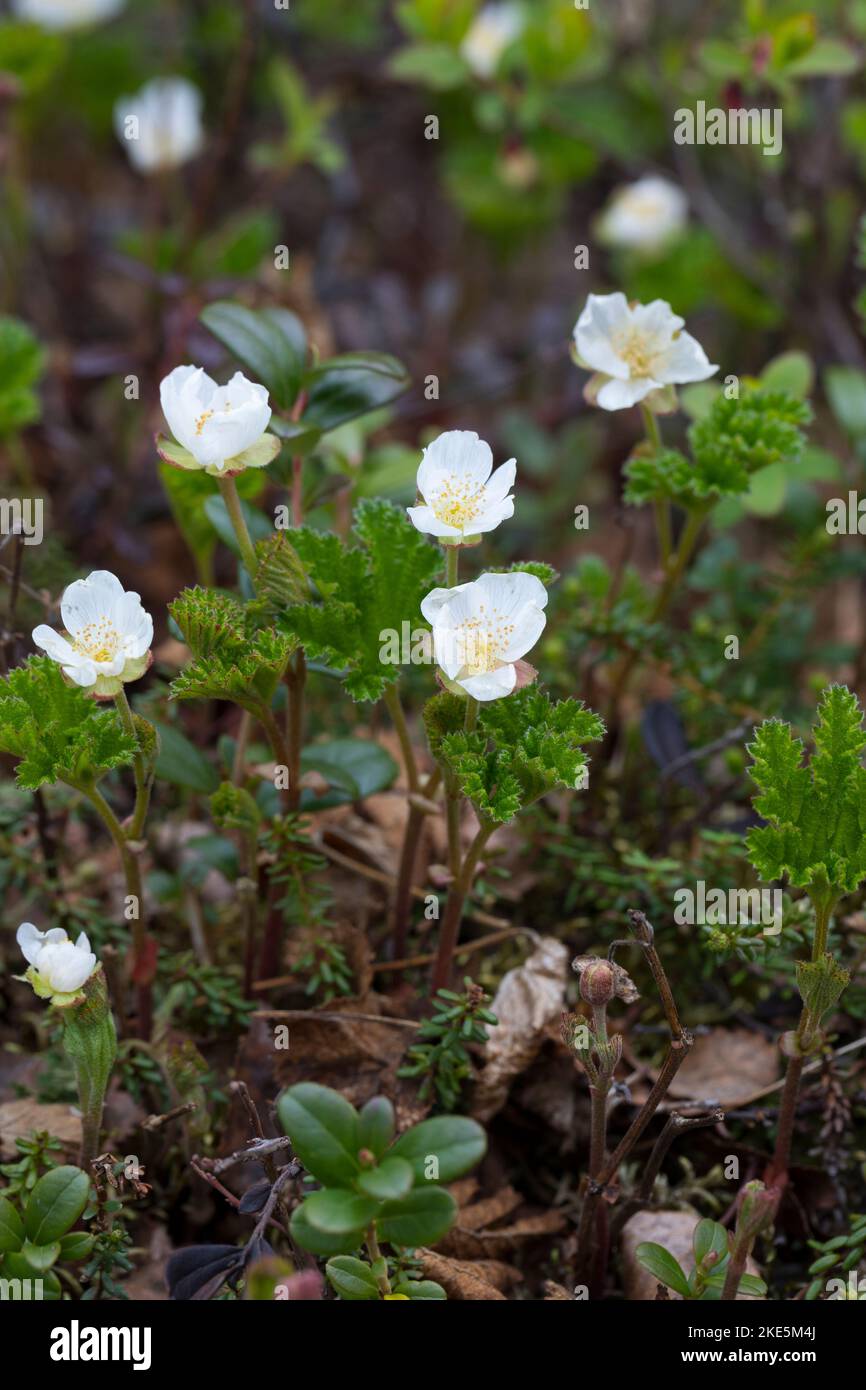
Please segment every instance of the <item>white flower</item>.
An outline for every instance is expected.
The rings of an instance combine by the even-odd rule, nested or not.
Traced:
[[[81,933],[74,944],[62,928],[53,928],[41,933],[32,923],[23,923],[18,928],[16,939],[29,967],[25,977],[40,997],[76,995],[97,967],[97,958],[91,950],[87,934]]]
[[[168,77],[155,79],[142,87],[136,95],[121,97],[114,106],[114,122],[116,133],[126,149],[132,166],[141,173],[147,174],[178,167],[197,155],[203,147],[205,137],[202,122],[202,96],[198,88],[184,78]]]
[[[521,35],[525,26],[525,20],[521,7],[510,3],[495,3],[484,6],[474,19],[461,44],[460,52],[476,76],[486,79],[491,77],[496,70],[504,50]]]
[[[711,364],[696,339],[682,331],[685,321],[673,313],[669,303],[656,299],[648,305],[629,305],[623,293],[617,292],[606,296],[590,295],[574,331],[578,361],[598,373],[587,386],[589,398],[606,410],[624,409],[642,401],[653,392],[678,384],[706,380],[718,370],[717,365]]]
[[[152,617],[143,609],[138,593],[125,592],[117,576],[107,571],[93,571],[87,579],[74,581],[64,592],[61,602],[61,616],[68,636],[62,636],[45,625],[38,626],[32,633],[33,642],[62,666],[64,674],[80,687],[95,687],[95,694],[116,694],[123,682],[136,679],[147,669],[153,633]]]
[[[13,9],[18,18],[38,24],[47,29],[60,31],[93,24],[112,17],[124,7],[126,0],[13,0]]]
[[[679,186],[666,178],[655,176],[646,176],[629,185],[619,188],[612,197],[600,220],[600,232],[603,239],[612,245],[624,247],[651,254],[663,247],[680,233],[686,225],[688,212],[688,199]]]
[[[183,448],[179,451],[158,440],[159,453],[168,462],[184,468],[203,468],[215,476],[227,476],[248,467],[260,467],[270,462],[281,446],[276,436],[265,434],[271,415],[267,389],[263,385],[251,383],[238,371],[226,386],[220,386],[200,368],[187,365],[175,368],[161,383],[160,394],[163,413],[174,438]]]
[[[517,683],[515,663],[529,651],[541,635],[546,622],[545,609],[548,597],[544,584],[533,575],[522,572],[486,573],[476,580],[451,589],[436,588],[421,603],[422,614],[432,626],[434,651],[437,663],[448,680],[456,682],[472,697],[483,702],[509,695]]]
[[[406,509],[414,525],[421,532],[458,541],[490,531],[514,514],[514,498],[509,493],[515,481],[516,461],[512,458],[491,474],[494,457],[488,444],[471,431],[449,431],[439,436],[424,451],[417,475],[417,488],[424,504]]]

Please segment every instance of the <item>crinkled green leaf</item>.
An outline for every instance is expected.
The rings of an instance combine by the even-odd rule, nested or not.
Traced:
[[[253,711],[262,705],[269,705],[295,644],[287,633],[256,626],[262,616],[261,605],[243,604],[231,596],[197,587],[184,591],[168,608],[196,659],[172,682],[171,694],[174,699],[219,699],[231,701]]]
[[[754,761],[750,773],[760,792],[754,799],[755,808],[769,824],[751,829],[747,838],[748,855],[755,869],[766,881],[788,875],[792,884],[837,896],[853,891],[866,876],[866,773],[859,760],[866,743],[862,712],[857,699],[844,685],[831,685],[824,691],[818,709],[818,721],[813,730],[815,752],[806,766],[803,762],[804,746],[787,724],[772,719],[759,726],[749,750]]]
[[[125,731],[114,708],[102,706],[81,688],[65,682],[60,666],[48,657],[32,657],[0,682],[0,749],[20,760],[15,773],[19,786],[32,789],[61,780],[76,786],[91,778],[98,779],[108,770],[132,763],[136,743]]]
[[[789,392],[744,384],[737,399],[718,394],[706,412],[691,425],[688,434],[692,457],[691,461],[678,450],[664,449],[658,451],[644,443],[637,448],[626,465],[625,502],[637,506],[656,499],[670,499],[685,509],[710,505],[723,496],[739,496],[749,490],[751,477],[771,464],[796,462],[806,445],[801,428],[812,419],[809,406]]]
[[[440,754],[456,778],[462,793],[471,799],[482,819],[498,822],[508,821],[522,808],[554,789],[579,787],[588,760],[581,745],[602,738],[605,729],[600,718],[580,702],[572,699],[555,702],[535,687],[528,687],[505,698],[482,706],[476,730],[470,733],[461,730],[443,735],[439,744]]]
[[[319,597],[307,603],[291,605],[282,615],[281,626],[301,643],[311,658],[344,671],[345,687],[355,701],[379,699],[387,685],[399,677],[400,666],[381,659],[386,632],[402,635],[404,622],[410,632],[424,627],[419,604],[434,585],[442,566],[441,552],[413,528],[403,509],[381,500],[363,500],[357,508],[352,545],[346,546],[338,537],[302,528],[287,534]]]

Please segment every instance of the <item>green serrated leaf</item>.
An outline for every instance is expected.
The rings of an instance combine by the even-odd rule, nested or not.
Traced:
[[[135,742],[125,731],[114,708],[101,706],[84,690],[65,681],[59,666],[48,657],[32,657],[0,682],[0,749],[19,759],[16,776],[19,786],[31,789],[62,780],[73,786],[101,778],[107,770],[131,764],[136,750]]]
[[[862,713],[857,698],[845,686],[833,685],[823,691],[813,732],[815,752],[807,766],[803,764],[804,746],[787,724],[772,719],[759,726],[749,750],[754,761],[750,773],[760,793],[754,798],[755,809],[769,824],[751,829],[747,837],[748,855],[754,867],[766,881],[788,875],[793,884],[833,901],[841,894],[853,891],[866,876],[866,773],[859,760],[866,743]]]

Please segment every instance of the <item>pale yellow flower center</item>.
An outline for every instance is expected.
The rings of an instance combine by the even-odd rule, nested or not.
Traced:
[[[484,485],[477,486],[471,481],[452,474],[439,487],[431,502],[432,509],[437,519],[443,523],[458,529],[465,526],[476,518],[482,509],[484,494]]]
[[[72,642],[73,649],[78,653],[96,662],[107,662],[112,660],[116,654],[121,640],[119,632],[106,617],[88,624],[77,633]]]
[[[652,376],[652,364],[656,354],[652,343],[639,329],[632,327],[622,333],[615,341],[615,348],[618,355],[628,365],[633,376],[640,378]]]
[[[478,616],[467,620],[456,629],[455,634],[462,678],[484,674],[494,671],[504,664],[504,653],[509,645],[515,629],[514,623],[504,618],[495,607],[488,615],[486,605],[481,604]]]
[[[196,435],[201,435],[208,420],[213,416],[214,412],[212,409],[208,409],[201,414],[196,421]]]

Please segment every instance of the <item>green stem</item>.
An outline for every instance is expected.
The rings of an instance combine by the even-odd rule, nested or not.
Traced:
[[[124,689],[122,687],[115,697],[115,703],[126,732],[134,741],[137,751],[134,757],[134,771],[136,790],[135,805],[129,831],[129,839],[138,840],[142,835],[150,801],[151,780],[147,776],[144,759],[140,751],[138,736],[133,715]]]
[[[89,1174],[91,1161],[98,1155],[104,1100],[116,1053],[116,1034],[103,970],[98,966],[95,974],[86,982],[83,1002],[61,1011],[64,1016],[63,1047],[75,1068],[82,1119],[82,1141],[79,1164]]]
[[[79,790],[90,802],[101,818],[118,849],[124,874],[127,897],[134,900],[135,914],[131,921],[133,957],[133,970],[140,974],[146,970],[148,940],[144,915],[141,869],[137,853],[133,850],[120,822],[95,784],[79,786]],[[138,1028],[143,1037],[149,1037],[151,1022],[151,993],[150,982],[139,979],[137,987],[138,993]]]
[[[219,489],[225,503],[238,543],[242,560],[251,580],[255,584],[257,565],[254,547],[243,512],[234,476],[217,478]]]
[[[474,730],[477,724],[479,709],[479,702],[470,695],[467,699],[467,704],[465,716],[464,728],[466,732],[470,732]]]
[[[375,1223],[371,1223],[366,1235],[365,1240],[372,1263],[379,1266],[376,1276],[376,1281],[383,1298],[391,1293],[391,1287],[387,1272],[387,1267],[384,1262],[379,1245],[375,1228]]]
[[[666,578],[657,596],[649,621],[656,622],[665,614],[693,551],[706,517],[706,510],[700,509],[689,513],[687,522],[684,528],[675,554],[669,566]]]
[[[475,872],[483,850],[495,827],[491,824],[482,823],[454,880],[449,887],[445,916],[441,930],[438,951],[431,978],[431,995],[441,988],[447,988],[450,982],[454,956],[458,943],[463,908],[472,884]],[[459,799],[457,804],[459,816]]]
[[[789,1056],[782,1096],[780,1101],[777,1134],[773,1157],[767,1176],[768,1183],[777,1186],[785,1182],[790,1161],[800,1084],[805,1061],[804,1054]],[[811,960],[816,961],[825,953],[834,903],[828,901],[815,903],[816,921]],[[795,1036],[797,1046],[808,1044],[812,1030],[812,1021],[809,1009],[803,1005]]]
[[[459,546],[455,545],[444,546],[446,558],[446,587],[451,588],[456,587],[458,582]]]
[[[300,797],[301,757],[303,738],[304,695],[306,680],[306,660],[303,648],[298,648],[293,661],[290,657],[285,678],[287,693],[286,739],[289,759],[289,810],[298,809]]]
[[[410,791],[417,792],[420,788],[420,781],[415,757],[407,722],[396,684],[390,684],[385,689],[383,699],[390,715],[399,741]]]

